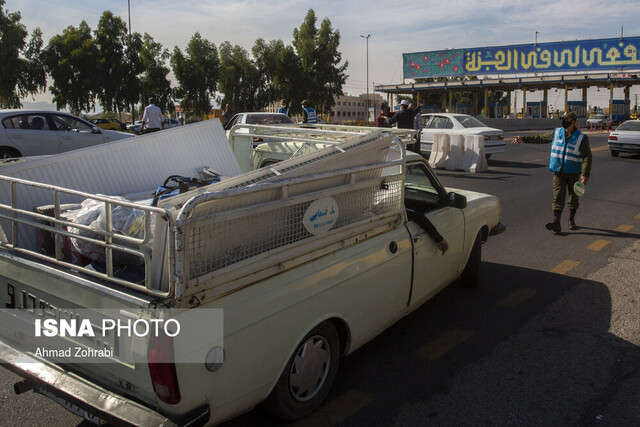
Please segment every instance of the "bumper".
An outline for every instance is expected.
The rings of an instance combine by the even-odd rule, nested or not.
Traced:
[[[500,222],[498,224],[493,227],[492,228],[489,233],[490,236],[494,236],[500,234],[506,230],[506,225],[505,225]]]
[[[609,149],[612,150],[621,152],[638,153],[640,152],[640,144],[617,143],[608,142]]]
[[[53,364],[44,363],[24,353],[18,351],[0,341],[0,364],[10,371],[24,378],[25,382],[16,384],[15,388],[17,393],[33,388],[51,398],[65,402],[87,412],[91,416],[115,425],[150,426],[172,426],[185,425],[196,426],[205,424],[209,419],[209,405],[202,406],[179,418],[171,419],[138,403],[100,387]]]

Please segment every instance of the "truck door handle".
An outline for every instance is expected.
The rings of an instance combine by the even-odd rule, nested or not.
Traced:
[[[423,240],[424,236],[425,233],[423,233],[413,236],[413,241],[414,243],[418,243]]]

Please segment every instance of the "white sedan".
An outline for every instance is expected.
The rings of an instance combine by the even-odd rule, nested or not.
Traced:
[[[100,129],[92,123],[70,114],[56,111],[38,110],[17,110],[0,110],[0,159],[56,154],[100,144],[134,136],[129,133]]]
[[[421,133],[421,142],[420,151],[430,153],[435,134],[443,133],[447,134],[480,135],[484,136],[484,141],[485,153],[488,157],[494,153],[505,152],[504,130],[489,127],[474,117],[464,114],[442,113],[431,113],[429,114],[422,114],[422,118],[424,127]]]
[[[620,152],[627,153],[640,153],[640,120],[628,120],[619,125],[615,130],[609,134],[608,145],[612,157],[617,157]]]

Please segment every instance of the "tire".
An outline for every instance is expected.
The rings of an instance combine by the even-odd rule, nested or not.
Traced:
[[[22,157],[21,153],[14,149],[9,147],[2,147],[4,148],[0,148],[0,160],[3,160],[11,158],[17,158]]]
[[[619,153],[618,151],[611,150],[610,153],[612,157],[618,157]]]
[[[285,368],[276,385],[269,396],[263,404],[266,411],[279,418],[289,421],[301,419],[316,410],[326,398],[334,382],[338,368],[340,353],[340,343],[337,331],[331,322],[324,322],[315,328],[303,338]]]
[[[460,278],[460,283],[466,287],[477,287],[479,283],[480,268],[482,255],[482,240],[480,232],[475,241],[466,265]]]

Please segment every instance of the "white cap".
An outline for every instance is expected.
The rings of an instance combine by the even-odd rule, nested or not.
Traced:
[[[410,103],[405,99],[404,99],[399,103],[402,105],[407,105]]]

